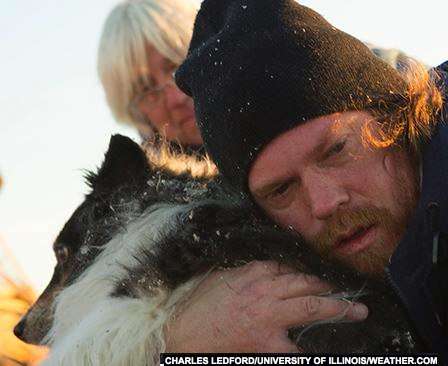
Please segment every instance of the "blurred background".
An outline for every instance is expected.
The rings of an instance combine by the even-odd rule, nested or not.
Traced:
[[[121,133],[137,139],[134,130],[116,124],[108,110],[96,72],[96,52],[102,24],[110,9],[116,4],[116,0],[82,0],[72,1],[40,0],[0,0],[0,35],[1,39],[0,58],[0,173],[3,178],[3,187],[0,192],[0,237],[12,251],[29,282],[40,292],[49,280],[55,262],[51,248],[52,241],[75,208],[81,201],[86,188],[82,178],[84,169],[93,169],[100,164],[111,133]],[[300,2],[317,10],[336,26],[367,42],[388,48],[398,48],[429,65],[436,65],[448,59],[447,24],[448,4],[446,0],[409,1],[399,0],[390,1],[340,0],[304,0]],[[6,262],[0,248],[0,268],[5,268]]]

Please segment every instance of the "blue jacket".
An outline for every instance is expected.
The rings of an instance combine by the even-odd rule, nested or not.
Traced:
[[[417,334],[427,347],[427,351],[437,353],[442,357],[444,364],[448,365],[448,102],[445,98],[444,109],[441,116],[441,121],[430,141],[424,148],[422,154],[422,183],[420,196],[415,213],[409,224],[408,228],[392,258],[389,266],[386,271],[390,283],[408,311],[408,314]],[[441,85],[448,96],[448,61],[440,66],[436,70],[442,77]]]

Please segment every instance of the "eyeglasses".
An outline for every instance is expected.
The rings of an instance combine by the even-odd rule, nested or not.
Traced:
[[[152,87],[148,85],[144,85],[139,92],[137,92],[135,96],[129,105],[129,112],[132,117],[137,121],[141,121],[143,116],[141,112],[139,106],[142,101],[150,108],[154,108],[158,107],[163,99],[166,88],[175,86],[174,75],[174,71],[167,74],[167,81],[162,85]]]

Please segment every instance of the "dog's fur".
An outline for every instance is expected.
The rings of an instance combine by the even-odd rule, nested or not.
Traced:
[[[88,175],[88,182],[92,189],[64,227],[55,242],[55,250],[69,255],[58,262],[51,282],[35,304],[16,328],[16,333],[27,342],[51,345],[51,353],[46,365],[145,365],[158,363],[158,353],[164,350],[164,327],[177,305],[202,279],[213,268],[236,266],[252,261],[269,259],[285,263],[301,271],[315,274],[332,282],[350,299],[362,292],[363,300],[370,308],[370,317],[363,323],[329,323],[293,330],[289,334],[307,352],[376,352],[413,351],[417,349],[402,311],[385,284],[373,281],[368,282],[358,274],[323,261],[306,247],[297,235],[283,231],[261,218],[239,195],[228,190],[216,179],[192,177],[188,172],[176,173],[149,162],[140,147],[127,138],[117,135],[112,138],[103,164],[97,173]]]

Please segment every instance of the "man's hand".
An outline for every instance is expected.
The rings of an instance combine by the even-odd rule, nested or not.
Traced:
[[[320,296],[330,291],[331,287],[326,283],[313,276],[295,273],[290,269],[273,262],[252,262],[242,267],[214,272],[209,275],[180,307],[174,317],[169,323],[166,330],[167,352],[298,352],[297,347],[287,338],[287,330],[294,326],[306,325],[315,321],[334,318],[343,315],[343,319],[358,321],[366,319],[368,311],[364,304],[353,304],[348,302]]]

